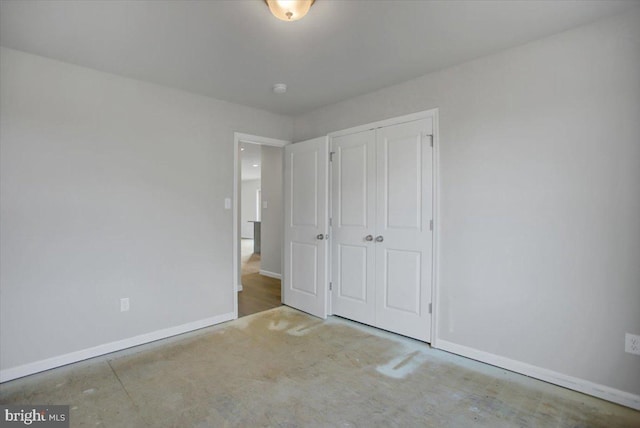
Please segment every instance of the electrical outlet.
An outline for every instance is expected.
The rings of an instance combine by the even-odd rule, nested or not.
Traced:
[[[120,311],[123,312],[129,311],[130,307],[130,303],[129,298],[121,298],[120,301]]]
[[[635,335],[627,333],[625,335],[625,352],[633,354],[640,355],[640,335]]]

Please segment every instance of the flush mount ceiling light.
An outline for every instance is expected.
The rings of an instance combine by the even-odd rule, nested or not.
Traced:
[[[273,85],[272,90],[274,93],[278,94],[282,94],[286,93],[287,89],[287,85],[283,83],[277,83]]]
[[[307,13],[315,0],[265,0],[272,14],[279,19],[285,21],[295,21],[304,17]]]

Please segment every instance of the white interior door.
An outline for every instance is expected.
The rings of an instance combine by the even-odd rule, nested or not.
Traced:
[[[331,150],[333,154],[331,165],[332,178],[331,237],[332,265],[332,314],[346,317],[366,324],[375,325],[374,305],[375,293],[375,246],[374,239],[376,223],[375,218],[376,211],[375,130],[362,132],[333,138]]]
[[[432,120],[430,118],[332,138],[333,160],[331,164],[332,192],[331,196],[332,310],[334,314],[425,341],[431,341],[432,252],[433,184]]]
[[[375,246],[376,250],[376,326],[421,340],[430,341],[431,321],[430,309],[432,282],[432,251],[433,173],[431,141],[433,132],[431,118],[377,129],[376,139],[377,156],[377,201]]]
[[[327,209],[328,187],[328,137],[323,137],[285,146],[284,182],[285,188],[285,219],[284,280],[284,300],[285,304],[322,318],[326,318],[328,231]]]

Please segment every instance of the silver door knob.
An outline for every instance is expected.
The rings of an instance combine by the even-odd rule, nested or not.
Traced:
[[[377,242],[383,242],[384,239],[382,235],[380,235],[376,237],[375,240]]]
[[[324,238],[324,234],[318,234],[316,237],[317,240],[323,240]]]
[[[366,242],[367,241],[373,241],[373,239],[374,239],[372,235],[368,235],[364,238]]]

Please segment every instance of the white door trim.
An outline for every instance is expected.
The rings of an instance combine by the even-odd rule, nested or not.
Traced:
[[[439,161],[440,157],[439,120],[439,111],[437,108],[428,111],[433,119],[433,189],[432,197],[433,199],[433,236],[432,243],[433,247],[432,260],[432,308],[431,339],[431,346],[437,349],[438,336],[437,332],[438,318],[438,310],[440,306],[439,297],[439,289],[440,285],[439,278],[440,263],[439,265],[440,247],[440,171]]]
[[[396,117],[369,123],[333,132],[327,134],[330,138],[340,136],[351,134],[372,129],[414,121],[429,118],[434,118],[434,134],[435,132],[435,124],[437,123],[438,113],[438,108],[434,108],[426,111],[418,112]]]
[[[334,137],[342,136],[369,130],[428,118],[432,118],[433,122],[433,237],[432,243],[433,247],[432,258],[432,282],[431,347],[437,347],[438,336],[437,332],[439,300],[439,282],[440,214],[440,186],[439,155],[439,109],[436,108],[428,110],[391,118],[332,132],[327,134],[330,139],[330,147],[332,147],[332,141]],[[333,314],[331,305],[328,305],[329,314]],[[329,253],[329,261],[334,256]],[[329,303],[332,300],[328,298]]]
[[[283,140],[237,132],[234,132],[234,147],[233,145],[234,161],[233,190],[232,207],[233,224],[232,231],[233,267],[233,283],[234,319],[238,318],[238,299],[237,292],[242,290],[242,286],[240,282],[240,219],[239,205],[241,173],[240,162],[240,143],[249,143],[277,147],[281,148],[291,143],[291,141]]]

